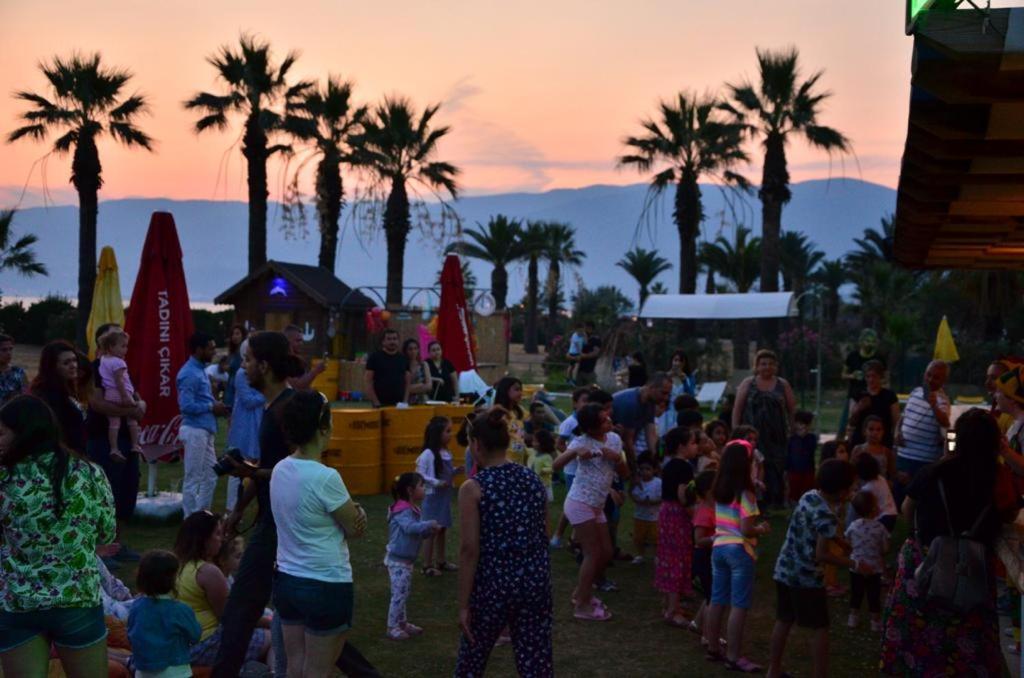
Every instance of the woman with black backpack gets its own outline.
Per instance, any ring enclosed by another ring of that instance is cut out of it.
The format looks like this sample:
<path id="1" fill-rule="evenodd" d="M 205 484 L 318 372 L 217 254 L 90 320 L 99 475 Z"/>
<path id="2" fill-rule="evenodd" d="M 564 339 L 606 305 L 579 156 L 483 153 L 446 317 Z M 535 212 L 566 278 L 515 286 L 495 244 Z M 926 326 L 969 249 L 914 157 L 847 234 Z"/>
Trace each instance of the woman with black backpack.
<path id="1" fill-rule="evenodd" d="M 1009 469 L 997 460 L 1002 445 L 1001 434 L 994 417 L 977 407 L 962 415 L 956 422 L 956 447 L 942 459 L 922 469 L 910 484 L 901 512 L 913 529 L 899 553 L 898 568 L 883 615 L 881 673 L 892 675 L 911 676 L 949 675 L 1002 676 L 1003 665 L 995 605 L 994 546 L 1003 523 L 1015 520 L 1020 505 Z M 969 574 L 957 568 L 975 558 Z"/>

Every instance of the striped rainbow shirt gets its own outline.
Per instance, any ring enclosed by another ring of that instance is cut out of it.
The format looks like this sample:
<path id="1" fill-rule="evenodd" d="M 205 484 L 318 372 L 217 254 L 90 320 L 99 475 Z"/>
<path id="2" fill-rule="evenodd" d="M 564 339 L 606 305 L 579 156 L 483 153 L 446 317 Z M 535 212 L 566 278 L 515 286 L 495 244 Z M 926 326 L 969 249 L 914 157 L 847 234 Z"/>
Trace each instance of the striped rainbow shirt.
<path id="1" fill-rule="evenodd" d="M 715 507 L 716 529 L 713 543 L 713 547 L 717 547 L 729 545 L 743 545 L 746 551 L 752 558 L 756 558 L 756 548 L 757 540 L 753 538 L 745 538 L 741 531 L 741 520 L 760 515 L 754 494 L 748 491 L 741 494 L 740 501 L 729 504 L 716 503 Z"/>

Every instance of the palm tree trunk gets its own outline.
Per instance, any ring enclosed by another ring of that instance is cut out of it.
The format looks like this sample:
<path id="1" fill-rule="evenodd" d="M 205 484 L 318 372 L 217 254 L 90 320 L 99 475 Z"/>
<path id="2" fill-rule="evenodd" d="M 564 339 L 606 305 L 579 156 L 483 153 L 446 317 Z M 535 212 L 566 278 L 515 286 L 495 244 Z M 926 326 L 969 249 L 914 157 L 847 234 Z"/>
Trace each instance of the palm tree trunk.
<path id="1" fill-rule="evenodd" d="M 318 260 L 319 266 L 333 273 L 335 271 L 339 232 L 339 222 L 343 201 L 343 188 L 340 167 L 340 159 L 336 153 L 326 153 L 318 165 L 316 179 L 316 190 L 317 208 L 321 240 Z"/>
<path id="2" fill-rule="evenodd" d="M 387 248 L 387 281 L 386 302 L 388 306 L 400 307 L 403 301 L 404 259 L 407 237 L 411 227 L 409 202 L 404 178 L 397 177 L 392 180 L 392 188 L 387 200 L 384 215 L 384 226 Z"/>
<path id="3" fill-rule="evenodd" d="M 641 284 L 639 291 L 639 306 L 638 311 L 642 312 L 644 306 L 649 295 L 649 290 L 647 285 Z"/>
<path id="4" fill-rule="evenodd" d="M 76 341 L 80 347 L 85 348 L 88 344 L 86 334 L 88 322 L 91 311 L 97 266 L 97 252 L 98 191 L 102 184 L 100 162 L 96 145 L 92 137 L 81 137 L 75 148 L 72 167 L 72 181 L 78 193 L 79 199 L 79 254 L 78 299 L 76 323 Z"/>
<path id="5" fill-rule="evenodd" d="M 526 312 L 526 316 L 524 324 L 524 352 L 528 354 L 538 354 L 538 306 L 539 286 L 538 257 L 530 256 L 528 266 L 528 282 Z"/>
<path id="6" fill-rule="evenodd" d="M 546 346 L 550 347 L 552 339 L 557 332 L 558 296 L 560 285 L 560 267 L 558 262 L 554 260 L 549 263 L 549 268 L 547 286 L 547 315 Z"/>
<path id="7" fill-rule="evenodd" d="M 506 309 L 507 303 L 508 279 L 508 274 L 504 265 L 494 265 L 491 276 L 492 295 L 494 296 L 496 305 L 496 310 L 502 311 Z"/>
<path id="8" fill-rule="evenodd" d="M 696 173 L 684 169 L 676 190 L 674 215 L 680 239 L 679 294 L 692 294 L 696 293 L 697 263 L 697 238 L 703 218 L 701 195 Z M 681 341 L 694 333 L 695 323 L 691 320 L 681 320 L 677 326 L 677 339 Z"/>
<path id="9" fill-rule="evenodd" d="M 779 288 L 780 248 L 782 209 L 791 197 L 784 139 L 781 135 L 769 135 L 765 142 L 765 162 L 763 170 L 762 184 L 759 194 L 762 204 L 762 229 L 760 291 L 765 292 L 776 292 Z M 778 323 L 776 319 L 766 319 L 761 321 L 761 342 L 767 345 L 772 344 L 777 335 Z"/>
<path id="10" fill-rule="evenodd" d="M 267 262 L 267 172 L 266 168 L 267 156 L 267 138 L 259 120 L 259 110 L 250 115 L 246 122 L 246 129 L 243 139 L 243 154 L 247 161 L 249 229 L 248 264 L 250 274 Z"/>

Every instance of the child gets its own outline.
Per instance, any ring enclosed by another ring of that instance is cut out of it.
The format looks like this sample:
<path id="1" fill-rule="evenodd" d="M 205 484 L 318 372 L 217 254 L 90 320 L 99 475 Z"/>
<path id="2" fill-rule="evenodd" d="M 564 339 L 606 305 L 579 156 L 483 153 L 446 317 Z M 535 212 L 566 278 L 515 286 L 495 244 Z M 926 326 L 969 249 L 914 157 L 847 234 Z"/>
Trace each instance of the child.
<path id="1" fill-rule="evenodd" d="M 715 507 L 715 532 L 712 550 L 712 597 L 704 637 L 708 643 L 707 660 L 720 662 L 724 658 L 718 643 L 723 615 L 728 607 L 726 668 L 743 672 L 757 672 L 762 668 L 741 655 L 744 627 L 747 614 L 752 604 L 757 538 L 770 533 L 770 526 L 764 522 L 755 522 L 760 514 L 757 506 L 752 471 L 753 446 L 746 440 L 732 440 L 726 446 L 712 490 Z"/>
<path id="2" fill-rule="evenodd" d="M 224 393 L 228 383 L 232 376 L 229 371 L 229 356 L 225 354 L 220 356 L 217 360 L 206 367 L 205 372 L 210 381 L 213 394 L 215 399 L 220 399 Z M 234 403 L 227 403 L 226 404 L 231 405 Z"/>
<path id="3" fill-rule="evenodd" d="M 201 628 L 192 609 L 187 605 L 171 598 L 180 562 L 172 552 L 161 550 L 150 550 L 141 557 L 135 584 L 143 595 L 134 603 L 128 615 L 127 628 L 133 653 L 132 660 L 137 676 L 171 678 L 191 676 L 190 646 L 200 641 Z"/>
<path id="4" fill-rule="evenodd" d="M 590 403 L 577 412 L 577 436 L 554 462 L 554 469 L 558 470 L 574 459 L 579 461 L 576 477 L 566 497 L 563 510 L 574 531 L 583 551 L 583 561 L 579 571 L 578 583 L 572 598 L 575 618 L 587 621 L 608 621 L 612 615 L 600 600 L 593 596 L 593 583 L 601 578 L 613 553 L 604 507 L 615 477 L 628 473 L 625 464 L 621 439 L 612 430 L 612 421 L 603 404 Z"/>
<path id="5" fill-rule="evenodd" d="M 639 478 L 632 483 L 631 494 L 635 504 L 634 515 L 634 544 L 637 554 L 633 560 L 633 564 L 643 564 L 647 545 L 658 546 L 658 517 L 660 505 L 662 501 L 662 480 L 654 475 L 654 462 L 649 453 L 644 453 L 637 458 Z"/>
<path id="6" fill-rule="evenodd" d="M 592 391 L 591 387 L 582 387 L 574 390 L 572 394 L 572 403 L 573 411 L 559 426 L 556 444 L 559 453 L 564 452 L 568 445 L 575 436 L 574 432 L 578 425 L 576 418 L 576 413 L 587 404 Z M 561 539 L 569 525 L 564 513 L 560 518 L 554 534 L 551 538 L 550 545 L 554 548 L 559 548 L 562 544 Z M 562 469 L 567 491 L 571 489 L 577 468 L 578 462 L 574 460 L 568 464 Z"/>
<path id="7" fill-rule="evenodd" d="M 870 565 L 830 551 L 828 545 L 831 540 L 845 547 L 838 515 L 839 508 L 850 496 L 854 482 L 853 468 L 848 462 L 832 459 L 821 464 L 816 477 L 818 489 L 806 492 L 791 516 L 785 539 L 774 569 L 777 594 L 776 621 L 771 640 L 771 660 L 768 675 L 777 678 L 782 675 L 782 662 L 788 637 L 794 623 L 814 631 L 813 650 L 815 676 L 828 676 L 828 628 L 829 620 L 824 579 L 820 565 L 825 562 L 866 574 Z"/>
<path id="8" fill-rule="evenodd" d="M 540 430 L 546 430 L 553 433 L 556 429 L 556 424 L 559 423 L 556 417 L 552 414 L 547 405 L 543 402 L 535 400 L 530 404 L 529 411 L 529 417 L 524 424 L 524 430 L 526 435 L 534 435 Z"/>
<path id="9" fill-rule="evenodd" d="M 458 598 L 461 639 L 455 671 L 455 676 L 485 676 L 488 658 L 503 627 L 509 626 L 519 676 L 553 676 L 552 645 L 552 600 L 544 489 L 536 475 L 523 467 L 505 462 L 510 438 L 504 408 L 496 407 L 473 417 L 471 448 L 479 469 L 476 476 L 462 484 L 459 493 L 461 547 Z"/>
<path id="10" fill-rule="evenodd" d="M 670 625 L 685 628 L 688 622 L 680 606 L 680 596 L 692 594 L 692 584 L 693 526 L 686 502 L 686 487 L 695 476 L 690 461 L 698 454 L 698 444 L 694 430 L 678 426 L 666 434 L 664 441 L 666 454 L 671 457 L 662 472 L 662 501 L 658 516 L 658 545 L 654 584 L 657 589 L 664 594 L 663 619 Z"/>
<path id="11" fill-rule="evenodd" d="M 735 440 L 744 440 L 749 443 L 752 449 L 751 466 L 751 474 L 755 489 L 755 494 L 760 505 L 766 488 L 764 480 L 765 476 L 764 463 L 765 459 L 762 453 L 757 448 L 759 435 L 757 429 L 749 425 L 740 425 L 733 430 L 732 435 Z"/>
<path id="12" fill-rule="evenodd" d="M 839 583 L 839 568 L 827 562 L 823 565 L 826 590 L 829 596 L 836 597 L 844 595 L 848 589 Z M 836 459 L 846 462 L 850 461 L 847 444 L 842 441 L 830 441 L 822 444 L 821 463 L 831 459 Z M 828 547 L 832 554 L 838 557 L 843 555 L 842 551 L 834 542 L 830 542 Z M 841 507 L 838 515 L 842 518 L 846 513 L 846 507 Z"/>
<path id="13" fill-rule="evenodd" d="M 702 635 L 702 644 L 707 651 L 710 646 L 703 636 L 707 610 L 711 600 L 712 588 L 712 550 L 715 528 L 715 503 L 711 491 L 716 475 L 715 471 L 704 471 L 697 476 L 692 486 L 692 498 L 691 503 L 694 507 L 693 523 L 694 527 L 692 573 L 693 577 L 700 585 L 703 599 L 695 617 L 689 627 L 691 631 Z M 688 487 L 687 492 L 691 492 Z"/>
<path id="14" fill-rule="evenodd" d="M 245 546 L 244 538 L 238 536 L 233 539 L 225 539 L 215 561 L 216 566 L 221 570 L 227 580 L 229 588 L 233 585 L 234 579 L 234 574 L 238 571 L 241 559 Z"/>
<path id="15" fill-rule="evenodd" d="M 462 466 L 454 467 L 452 455 L 447 449 L 452 437 L 451 421 L 445 417 L 439 416 L 431 419 L 424 433 L 423 451 L 416 460 L 416 470 L 425 482 L 426 493 L 422 509 L 422 520 L 436 522 L 440 528 L 423 542 L 423 573 L 429 576 L 437 576 L 446 571 L 457 571 L 457 565 L 446 561 L 446 532 L 452 525 L 452 484 L 454 476 L 464 471 Z"/>
<path id="16" fill-rule="evenodd" d="M 540 478 L 546 489 L 548 503 L 553 502 L 553 490 L 552 485 L 554 456 L 556 449 L 554 434 L 544 429 L 536 432 L 534 436 L 535 450 L 530 462 L 530 467 Z"/>
<path id="17" fill-rule="evenodd" d="M 99 371 L 105 399 L 109 403 L 122 407 L 134 407 L 139 400 L 128 374 L 125 358 L 128 350 L 129 336 L 121 330 L 114 329 L 100 337 L 100 346 L 103 352 L 100 361 Z M 118 449 L 118 438 L 122 422 L 128 427 L 132 452 L 142 452 L 139 441 L 141 432 L 139 422 L 129 417 L 113 417 L 108 418 L 109 425 L 108 432 L 111 458 L 117 462 L 125 462 L 126 458 Z"/>
<path id="18" fill-rule="evenodd" d="M 859 623 L 859 610 L 865 594 L 871 619 L 871 632 L 881 632 L 880 612 L 881 577 L 885 567 L 884 556 L 888 551 L 890 531 L 878 520 L 879 506 L 875 495 L 868 491 L 861 490 L 853 499 L 851 503 L 858 517 L 846 530 L 846 536 L 852 548 L 851 559 L 863 565 L 860 572 L 851 569 L 850 576 L 851 581 L 849 627 L 856 628 Z"/>
<path id="19" fill-rule="evenodd" d="M 884 445 L 885 429 L 883 420 L 876 415 L 871 415 L 865 418 L 863 425 L 863 433 L 866 442 L 853 448 L 851 456 L 855 459 L 859 453 L 868 453 L 876 459 L 879 465 L 881 476 L 886 479 L 894 479 L 896 472 L 896 458 L 892 449 Z"/>
<path id="20" fill-rule="evenodd" d="M 791 505 L 796 504 L 805 493 L 814 488 L 815 480 L 815 453 L 818 441 L 817 435 L 810 432 L 814 417 L 812 413 L 803 410 L 796 412 L 794 430 L 788 441 L 785 467 L 788 486 L 788 499 Z"/>
<path id="21" fill-rule="evenodd" d="M 889 483 L 881 476 L 877 458 L 870 454 L 863 452 L 855 456 L 854 461 L 856 472 L 862 484 L 860 488 L 861 492 L 869 492 L 875 497 L 879 515 L 878 520 L 890 534 L 893 531 L 897 517 L 897 507 Z"/>
<path id="22" fill-rule="evenodd" d="M 846 443 L 842 441 L 833 440 L 822 444 L 820 459 L 820 464 L 830 459 L 837 459 L 848 462 L 851 461 Z"/>
<path id="23" fill-rule="evenodd" d="M 730 428 L 727 423 L 718 419 L 709 421 L 705 428 L 705 432 L 708 438 L 715 444 L 716 452 L 716 457 L 720 458 L 730 434 Z"/>
<path id="24" fill-rule="evenodd" d="M 407 472 L 396 478 L 392 488 L 393 503 L 389 509 L 388 520 L 389 537 L 385 560 L 390 579 L 391 597 L 387 621 L 387 637 L 392 640 L 403 640 L 422 633 L 422 628 L 408 622 L 406 618 L 406 603 L 411 590 L 413 567 L 423 539 L 432 536 L 439 528 L 437 522 L 421 520 L 418 503 L 425 495 L 424 479 L 417 473 Z"/>
<path id="25" fill-rule="evenodd" d="M 570 385 L 575 385 L 575 381 L 579 366 L 579 360 L 586 342 L 586 337 L 583 323 L 577 321 L 574 326 L 574 330 L 570 337 L 567 357 L 569 364 L 567 371 L 567 380 Z"/>

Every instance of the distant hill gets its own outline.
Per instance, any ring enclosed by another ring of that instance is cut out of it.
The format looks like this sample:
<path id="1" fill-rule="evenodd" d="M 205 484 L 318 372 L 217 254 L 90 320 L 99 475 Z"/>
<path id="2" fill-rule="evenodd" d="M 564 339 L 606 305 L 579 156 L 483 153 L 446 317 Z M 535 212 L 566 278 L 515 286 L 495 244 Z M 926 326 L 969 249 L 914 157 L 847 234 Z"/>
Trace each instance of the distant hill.
<path id="1" fill-rule="evenodd" d="M 636 285 L 615 263 L 633 244 L 656 249 L 676 267 L 660 278 L 670 289 L 677 289 L 678 237 L 672 219 L 672 191 L 657 201 L 648 218 L 638 222 L 646 197 L 645 184 L 625 186 L 593 186 L 536 193 L 512 193 L 462 198 L 456 205 L 466 227 L 499 213 L 524 219 L 549 219 L 569 222 L 577 228 L 577 244 L 588 256 L 578 273 L 586 285 L 614 284 L 634 298 Z M 159 210 L 172 211 L 179 230 L 191 299 L 205 303 L 245 275 L 247 205 L 241 202 L 183 201 L 160 199 L 124 199 L 100 203 L 98 244 L 114 246 L 120 264 L 122 292 L 127 299 L 131 293 L 151 212 Z M 832 258 L 845 254 L 866 227 L 877 227 L 881 217 L 895 210 L 895 191 L 887 187 L 850 179 L 808 181 L 792 185 L 793 199 L 784 212 L 784 229 L 802 231 Z M 33 233 L 39 236 L 38 252 L 50 271 L 50 277 L 27 279 L 8 272 L 0 273 L 0 289 L 4 296 L 42 296 L 53 291 L 73 298 L 77 292 L 77 207 L 71 206 L 24 208 L 14 221 L 16 234 Z M 385 248 L 382 237 L 358 238 L 352 224 L 343 217 L 345 224 L 337 275 L 349 285 L 384 285 Z M 717 186 L 702 186 L 706 210 L 705 235 L 713 239 L 720 231 L 724 218 L 727 237 L 731 237 L 731 224 L 738 221 L 760 231 L 760 204 L 754 195 L 726 200 Z M 315 264 L 318 247 L 314 210 L 309 210 L 311 236 L 304 240 L 286 240 L 281 231 L 281 207 L 271 203 L 268 257 L 280 260 Z M 406 254 L 406 285 L 433 285 L 441 265 L 441 244 L 414 232 Z M 510 300 L 521 298 L 526 273 L 520 266 L 510 274 Z M 474 260 L 471 264 L 481 286 L 489 286 L 490 267 Z M 567 277 L 571 290 L 576 286 L 573 274 Z"/>

